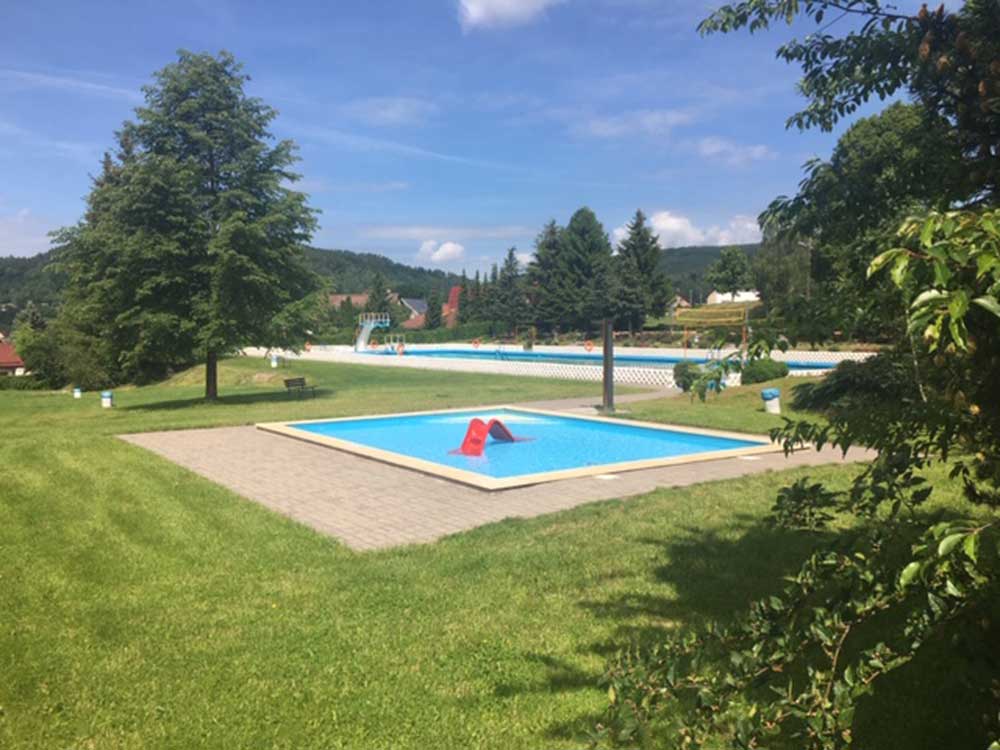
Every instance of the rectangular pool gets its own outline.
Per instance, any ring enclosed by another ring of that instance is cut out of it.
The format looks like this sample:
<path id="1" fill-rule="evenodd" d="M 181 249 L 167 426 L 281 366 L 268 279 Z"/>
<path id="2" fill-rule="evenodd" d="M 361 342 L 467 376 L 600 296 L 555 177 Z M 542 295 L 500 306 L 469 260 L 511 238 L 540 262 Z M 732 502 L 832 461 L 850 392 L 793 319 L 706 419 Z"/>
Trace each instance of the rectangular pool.
<path id="1" fill-rule="evenodd" d="M 537 410 L 504 406 L 498 407 L 325 420 L 259 424 L 258 428 L 491 490 L 508 488 L 573 477 L 578 477 L 782 450 L 763 437 L 595 417 L 576 416 Z M 488 437 L 481 456 L 464 455 L 457 452 L 474 417 L 488 423 L 492 418 L 503 422 L 516 439 L 513 443 Z"/>

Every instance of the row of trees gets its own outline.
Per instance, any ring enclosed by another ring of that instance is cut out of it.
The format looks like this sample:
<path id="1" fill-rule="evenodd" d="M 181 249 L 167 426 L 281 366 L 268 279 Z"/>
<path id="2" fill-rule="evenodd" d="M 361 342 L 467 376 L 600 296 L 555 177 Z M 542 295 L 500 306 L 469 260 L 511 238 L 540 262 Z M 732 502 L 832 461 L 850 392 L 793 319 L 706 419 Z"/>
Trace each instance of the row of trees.
<path id="1" fill-rule="evenodd" d="M 515 248 L 510 248 L 501 266 L 494 266 L 487 278 L 480 278 L 478 271 L 472 281 L 462 275 L 459 318 L 463 322 L 486 322 L 495 324 L 500 332 L 510 333 L 528 324 L 546 332 L 575 331 L 590 332 L 596 329 L 602 319 L 614 319 L 620 326 L 640 330 L 647 316 L 663 316 L 671 297 L 671 285 L 660 265 L 660 245 L 641 211 L 637 211 L 628 227 L 627 234 L 614 252 L 607 234 L 592 210 L 584 207 L 575 212 L 565 228 L 552 221 L 543 228 L 535 242 L 533 258 L 526 268 L 522 268 Z"/>

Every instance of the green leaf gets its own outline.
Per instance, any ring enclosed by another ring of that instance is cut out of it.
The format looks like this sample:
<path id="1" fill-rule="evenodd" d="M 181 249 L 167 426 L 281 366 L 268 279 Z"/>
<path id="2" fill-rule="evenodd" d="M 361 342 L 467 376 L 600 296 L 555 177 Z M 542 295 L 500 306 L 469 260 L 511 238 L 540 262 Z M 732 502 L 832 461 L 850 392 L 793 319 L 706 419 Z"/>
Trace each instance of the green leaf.
<path id="1" fill-rule="evenodd" d="M 879 271 L 902 254 L 908 253 L 908 250 L 904 248 L 894 248 L 882 253 L 872 260 L 868 268 L 867 275 L 869 278 Z"/>
<path id="2" fill-rule="evenodd" d="M 935 221 L 933 217 L 930 217 L 923 225 L 920 236 L 920 242 L 925 247 L 929 247 L 931 246 L 935 229 Z"/>
<path id="3" fill-rule="evenodd" d="M 1000 318 L 1000 302 L 995 297 L 988 295 L 983 295 L 972 300 L 973 303 L 985 309 Z"/>
<path id="4" fill-rule="evenodd" d="M 975 563 L 978 561 L 978 552 L 980 535 L 976 533 L 971 533 L 966 539 L 963 545 L 963 551 L 967 557 Z"/>
<path id="5" fill-rule="evenodd" d="M 937 301 L 947 299 L 949 295 L 947 293 L 937 289 L 930 289 L 932 290 L 927 290 L 918 295 L 911 304 L 911 310 L 931 303 Z"/>
<path id="6" fill-rule="evenodd" d="M 910 585 L 917 577 L 920 573 L 922 568 L 922 563 L 917 561 L 913 561 L 906 566 L 903 570 L 900 577 L 900 585 L 904 588 Z"/>
<path id="7" fill-rule="evenodd" d="M 945 537 L 940 543 L 937 551 L 939 556 L 945 556 L 951 553 L 960 542 L 967 536 L 967 532 L 960 532 L 951 534 Z"/>

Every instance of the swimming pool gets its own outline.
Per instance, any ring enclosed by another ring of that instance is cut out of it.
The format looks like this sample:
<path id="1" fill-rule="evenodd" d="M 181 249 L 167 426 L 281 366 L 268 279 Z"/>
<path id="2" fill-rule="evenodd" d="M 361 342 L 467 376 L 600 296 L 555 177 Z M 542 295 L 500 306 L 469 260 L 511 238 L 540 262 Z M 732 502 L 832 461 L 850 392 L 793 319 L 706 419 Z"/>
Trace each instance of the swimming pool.
<path id="1" fill-rule="evenodd" d="M 503 489 L 559 479 L 593 475 L 781 450 L 764 437 L 602 418 L 575 416 L 538 410 L 502 406 L 469 410 L 455 410 L 341 419 L 259 424 L 257 428 L 432 474 L 485 489 Z M 488 437 L 481 457 L 458 453 L 473 419 L 502 421 L 517 440 L 511 442 Z"/>
<path id="2" fill-rule="evenodd" d="M 600 365 L 603 357 L 599 352 L 588 353 L 539 351 L 531 351 L 489 348 L 474 349 L 454 348 L 417 348 L 404 347 L 403 356 L 415 356 L 450 359 L 466 359 L 508 361 L 541 362 L 588 365 Z M 615 353 L 614 360 L 616 366 L 637 367 L 672 367 L 682 361 L 704 364 L 711 360 L 705 358 L 658 355 L 643 355 Z M 837 362 L 812 362 L 789 360 L 785 362 L 791 370 L 820 370 L 833 369 Z M 374 356 L 398 356 L 396 349 L 383 347 L 369 350 L 365 353 Z"/>

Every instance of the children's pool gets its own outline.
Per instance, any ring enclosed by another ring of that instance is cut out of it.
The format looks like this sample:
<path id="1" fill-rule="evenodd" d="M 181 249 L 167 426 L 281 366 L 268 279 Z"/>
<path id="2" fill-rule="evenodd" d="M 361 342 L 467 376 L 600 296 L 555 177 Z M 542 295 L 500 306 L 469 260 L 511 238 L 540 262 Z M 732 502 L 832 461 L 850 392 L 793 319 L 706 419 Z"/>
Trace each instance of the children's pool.
<path id="1" fill-rule="evenodd" d="M 599 365 L 602 361 L 602 354 L 597 351 L 589 353 L 515 350 L 488 348 L 475 349 L 455 348 L 414 348 L 404 347 L 403 355 L 449 359 L 464 359 L 537 362 L 588 365 Z M 669 356 L 628 354 L 619 352 L 614 355 L 615 366 L 671 368 L 679 362 L 686 361 L 698 364 L 704 364 L 711 360 L 703 358 L 689 358 Z M 813 362 L 789 360 L 785 362 L 791 370 L 822 370 L 831 369 L 836 366 L 836 362 Z M 396 349 L 391 347 L 380 347 L 364 352 L 373 356 L 398 356 Z"/>
<path id="2" fill-rule="evenodd" d="M 600 418 L 579 417 L 511 407 L 494 408 L 257 425 L 258 428 L 339 449 L 489 489 L 500 489 L 553 480 L 779 450 L 765 437 L 745 436 L 704 430 Z M 516 438 L 515 443 L 488 437 L 481 457 L 457 454 L 473 418 L 488 422 L 492 419 L 500 420 Z"/>

